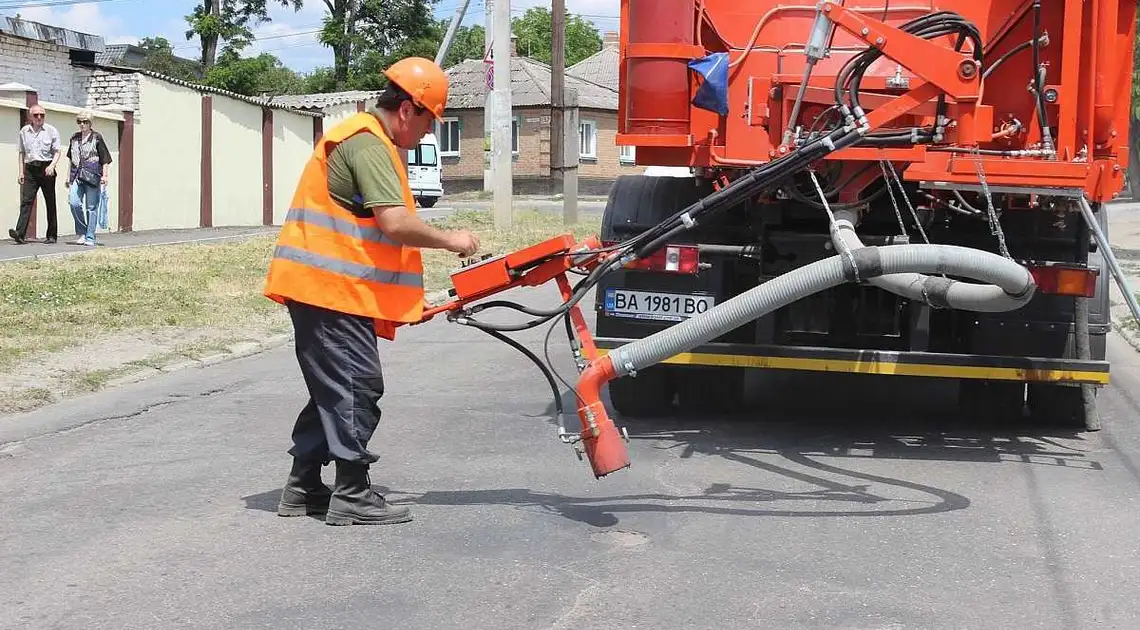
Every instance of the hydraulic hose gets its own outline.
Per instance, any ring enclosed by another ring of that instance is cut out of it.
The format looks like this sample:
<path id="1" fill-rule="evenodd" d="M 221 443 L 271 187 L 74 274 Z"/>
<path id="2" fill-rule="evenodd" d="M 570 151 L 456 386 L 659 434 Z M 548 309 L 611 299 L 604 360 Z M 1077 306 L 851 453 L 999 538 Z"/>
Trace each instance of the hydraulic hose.
<path id="1" fill-rule="evenodd" d="M 897 274 L 947 274 L 975 279 L 992 284 L 1020 300 L 1032 295 L 1036 287 L 1032 277 L 1025 269 L 999 255 L 958 246 L 915 244 L 865 247 L 852 250 L 855 268 L 844 257 L 837 255 L 812 263 L 779 276 L 716 306 L 700 316 L 686 320 L 648 337 L 632 342 L 610 352 L 616 377 L 654 365 L 676 354 L 690 349 L 795 301 L 854 279 L 857 268 L 859 278 L 869 280 Z"/>
<path id="2" fill-rule="evenodd" d="M 1002 287 L 1017 298 L 1031 296 L 1036 287 L 1031 275 L 999 255 L 956 246 L 920 244 L 862 247 L 851 252 L 851 258 L 835 255 L 788 272 L 734 297 L 698 316 L 673 325 L 652 335 L 624 345 L 593 361 L 581 374 L 578 385 L 579 404 L 578 413 L 582 426 L 581 439 L 595 476 L 599 478 L 628 466 L 630 462 L 622 438 L 601 402 L 601 389 L 608 381 L 654 365 L 707 342 L 729 331 L 803 298 L 858 278 L 869 280 L 897 274 L 946 274 L 975 279 Z"/>
<path id="3" fill-rule="evenodd" d="M 1029 271 L 1012 260 L 975 249 L 959 248 L 943 250 L 938 253 L 953 259 L 946 262 L 953 266 L 968 266 L 983 258 L 993 265 L 992 277 L 996 278 L 992 284 L 974 284 L 911 272 L 881 275 L 867 280 L 873 285 L 911 300 L 927 303 L 935 307 L 980 312 L 1005 312 L 1021 308 L 1033 297 L 1035 285 Z M 842 210 L 835 212 L 837 228 L 835 246 L 842 251 L 843 247 L 855 251 L 865 247 L 854 231 L 858 216 L 853 212 Z"/>

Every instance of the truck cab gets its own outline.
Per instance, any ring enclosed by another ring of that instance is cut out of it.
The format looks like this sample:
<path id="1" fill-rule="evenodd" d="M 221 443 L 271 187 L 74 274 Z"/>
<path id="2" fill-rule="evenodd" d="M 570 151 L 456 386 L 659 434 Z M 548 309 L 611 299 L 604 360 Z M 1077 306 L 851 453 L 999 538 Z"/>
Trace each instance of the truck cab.
<path id="1" fill-rule="evenodd" d="M 417 202 L 421 207 L 432 208 L 443 194 L 441 174 L 441 167 L 437 140 L 434 134 L 429 133 L 425 135 L 416 149 L 408 151 L 407 164 L 407 171 L 410 188 Z"/>

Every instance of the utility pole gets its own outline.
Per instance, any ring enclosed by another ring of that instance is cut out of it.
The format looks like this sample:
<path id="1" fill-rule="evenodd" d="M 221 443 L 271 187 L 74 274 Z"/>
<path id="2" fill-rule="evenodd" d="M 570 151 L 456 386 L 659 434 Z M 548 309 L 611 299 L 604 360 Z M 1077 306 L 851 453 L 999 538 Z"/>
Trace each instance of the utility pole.
<path id="1" fill-rule="evenodd" d="M 493 145 L 492 123 L 494 108 L 494 100 L 491 93 L 492 89 L 485 81 L 484 117 L 483 133 L 484 143 L 483 151 L 484 179 L 483 191 L 488 192 L 493 190 L 494 176 L 494 166 L 491 152 Z M 495 0 L 484 0 L 485 8 L 484 15 L 485 19 L 484 27 L 485 39 L 483 60 L 492 59 L 492 44 L 494 40 L 494 8 Z M 485 68 L 493 77 L 493 68 Z"/>
<path id="2" fill-rule="evenodd" d="M 470 0 L 463 0 L 459 5 L 446 33 L 442 43 L 436 54 L 435 63 L 442 67 L 445 58 L 448 52 L 455 33 L 458 27 L 464 18 Z"/>
<path id="3" fill-rule="evenodd" d="M 492 144 L 492 161 L 494 185 L 494 223 L 496 228 L 505 228 L 511 225 L 513 217 L 513 199 L 512 148 L 511 50 L 510 0 L 497 0 L 494 5 L 494 36 L 493 40 L 494 86 L 492 93 L 494 102 Z"/>
<path id="4" fill-rule="evenodd" d="M 565 151 L 564 121 L 565 53 L 565 0 L 552 0 L 552 54 L 551 77 L 551 113 L 549 133 L 550 141 L 550 175 L 554 194 L 564 193 L 563 182 L 564 155 Z"/>
<path id="5" fill-rule="evenodd" d="M 578 220 L 578 181 L 579 147 L 577 142 L 579 119 L 579 105 L 577 89 L 569 89 L 564 96 L 565 111 L 562 131 L 564 135 L 562 180 L 563 186 L 563 211 L 564 223 L 568 225 L 576 224 Z"/>

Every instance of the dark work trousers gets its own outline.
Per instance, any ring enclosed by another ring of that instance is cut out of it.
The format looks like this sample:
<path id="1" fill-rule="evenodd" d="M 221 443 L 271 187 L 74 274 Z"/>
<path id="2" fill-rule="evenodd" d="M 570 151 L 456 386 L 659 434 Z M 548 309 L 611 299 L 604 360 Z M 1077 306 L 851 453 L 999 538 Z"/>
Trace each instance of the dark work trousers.
<path id="1" fill-rule="evenodd" d="M 384 387 L 373 319 L 346 314 L 291 301 L 287 305 L 294 327 L 297 359 L 310 395 L 309 401 L 297 417 L 292 436 L 293 446 L 288 452 L 296 458 L 326 463 L 335 460 L 372 463 L 379 458 L 367 450 L 367 445 L 382 416 L 377 403 L 383 394 Z"/>
<path id="2" fill-rule="evenodd" d="M 58 234 L 56 196 L 56 175 L 48 176 L 44 172 L 50 162 L 32 162 L 25 164 L 25 180 L 21 188 L 21 201 L 19 217 L 15 230 L 21 239 L 26 239 L 33 203 L 38 192 L 42 189 L 44 198 L 47 221 L 46 239 L 57 239 Z"/>

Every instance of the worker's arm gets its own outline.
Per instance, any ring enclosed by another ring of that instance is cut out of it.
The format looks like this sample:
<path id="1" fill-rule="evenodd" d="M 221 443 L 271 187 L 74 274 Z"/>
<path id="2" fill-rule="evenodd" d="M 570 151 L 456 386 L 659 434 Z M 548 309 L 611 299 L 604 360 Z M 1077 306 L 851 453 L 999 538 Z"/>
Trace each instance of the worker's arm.
<path id="1" fill-rule="evenodd" d="M 403 206 L 399 206 L 379 206 L 371 208 L 382 231 L 389 237 L 403 245 L 414 247 L 444 249 L 455 252 L 463 256 L 472 256 L 479 247 L 479 238 L 468 230 L 452 231 L 443 231 L 428 225 Z"/>
<path id="2" fill-rule="evenodd" d="M 386 235 L 400 244 L 412 247 L 444 249 L 466 256 L 474 255 L 479 245 L 479 239 L 468 230 L 446 231 L 430 226 L 415 215 L 414 211 L 404 206 L 402 185 L 397 170 L 405 167 L 400 161 L 394 162 L 387 148 L 378 141 L 365 145 L 366 137 L 337 149 L 347 149 L 345 156 L 352 179 L 359 191 L 363 206 L 372 212 L 380 228 Z"/>

